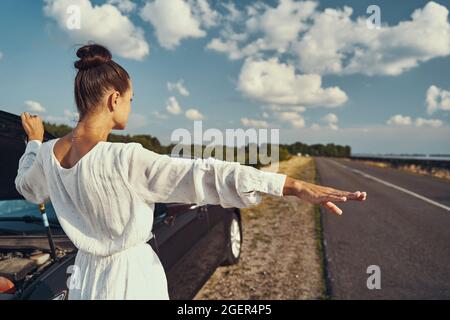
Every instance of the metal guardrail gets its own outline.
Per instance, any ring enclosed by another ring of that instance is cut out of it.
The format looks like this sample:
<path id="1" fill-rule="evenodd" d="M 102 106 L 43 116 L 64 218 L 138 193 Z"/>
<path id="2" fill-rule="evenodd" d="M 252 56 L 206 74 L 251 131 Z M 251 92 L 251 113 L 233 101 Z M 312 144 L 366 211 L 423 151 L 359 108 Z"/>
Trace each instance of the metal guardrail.
<path id="1" fill-rule="evenodd" d="M 436 156 L 416 156 L 384 155 L 353 155 L 349 158 L 356 160 L 360 160 L 375 161 L 380 162 L 387 163 L 394 167 L 398 167 L 406 165 L 416 165 L 430 171 L 434 168 L 445 169 L 450 170 L 450 157 L 442 156 L 444 157 Z"/>
<path id="2" fill-rule="evenodd" d="M 356 155 L 351 155 L 351 158 L 355 158 L 356 159 L 360 158 L 375 159 L 382 159 L 393 160 L 391 159 L 400 160 L 411 160 L 432 161 L 450 161 L 450 156 L 414 156 L 404 155 L 406 156 L 400 155 L 372 155 L 358 154 L 354 154 Z"/>

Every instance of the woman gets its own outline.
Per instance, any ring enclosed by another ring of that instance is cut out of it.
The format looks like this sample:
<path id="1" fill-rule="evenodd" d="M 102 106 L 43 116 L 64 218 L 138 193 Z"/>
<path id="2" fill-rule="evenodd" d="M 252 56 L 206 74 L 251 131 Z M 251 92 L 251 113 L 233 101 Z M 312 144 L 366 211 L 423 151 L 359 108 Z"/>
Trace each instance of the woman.
<path id="1" fill-rule="evenodd" d="M 338 215 L 343 213 L 334 203 L 349 200 L 366 200 L 365 192 L 346 192 L 311 184 L 276 173 L 263 172 L 252 167 L 210 158 L 191 160 L 160 155 L 143 148 L 139 143 L 111 143 L 106 140 L 112 129 L 124 129 L 130 112 L 133 90 L 129 75 L 122 67 L 113 61 L 110 52 L 101 45 L 91 44 L 82 47 L 76 52 L 79 60 L 74 63 L 78 71 L 75 80 L 75 99 L 79 114 L 79 120 L 75 128 L 66 136 L 42 143 L 44 130 L 41 118 L 25 113 L 21 114 L 23 126 L 28 136 L 28 143 L 24 154 L 20 159 L 18 173 L 15 181 L 17 190 L 29 201 L 39 203 L 51 200 L 62 228 L 78 249 L 68 299 L 168 299 L 167 280 L 159 258 L 147 243 L 152 236 L 154 202 L 176 202 L 206 204 L 219 204 L 225 207 L 245 207 L 259 203 L 263 193 L 279 196 L 293 195 L 312 203 L 321 204 Z"/>

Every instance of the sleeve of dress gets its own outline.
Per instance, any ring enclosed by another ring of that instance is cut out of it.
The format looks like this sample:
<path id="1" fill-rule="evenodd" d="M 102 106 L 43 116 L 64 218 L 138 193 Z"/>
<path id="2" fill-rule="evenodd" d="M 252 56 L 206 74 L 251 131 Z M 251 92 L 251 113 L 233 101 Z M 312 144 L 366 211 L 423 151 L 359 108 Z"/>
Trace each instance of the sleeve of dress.
<path id="1" fill-rule="evenodd" d="M 219 204 L 223 207 L 235 207 L 242 208 L 260 203 L 263 193 L 270 194 L 281 197 L 286 175 L 277 173 L 264 172 L 253 167 L 240 164 L 236 162 L 229 162 L 211 158 L 199 159 L 174 158 L 167 155 L 161 155 L 143 148 L 141 144 L 135 144 L 132 153 L 132 158 L 129 164 L 129 177 L 131 185 L 146 202 L 171 202 L 194 203 L 201 205 L 208 204 Z"/>
<path id="2" fill-rule="evenodd" d="M 45 202 L 49 197 L 48 190 L 42 164 L 42 159 L 39 155 L 40 147 L 41 149 L 42 142 L 37 140 L 32 140 L 27 143 L 25 151 L 19 161 L 18 171 L 15 180 L 15 185 L 18 192 L 27 200 L 37 204 Z"/>

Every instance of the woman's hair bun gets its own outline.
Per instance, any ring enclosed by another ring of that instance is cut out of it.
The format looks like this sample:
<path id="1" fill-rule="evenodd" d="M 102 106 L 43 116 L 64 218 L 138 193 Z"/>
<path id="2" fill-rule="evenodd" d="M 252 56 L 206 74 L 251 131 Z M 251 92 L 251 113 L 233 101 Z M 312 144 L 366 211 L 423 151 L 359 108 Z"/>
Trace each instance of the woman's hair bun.
<path id="1" fill-rule="evenodd" d="M 83 46 L 78 49 L 76 54 L 79 60 L 74 63 L 75 68 L 79 70 L 85 70 L 97 67 L 112 60 L 112 56 L 109 50 L 103 46 L 98 44 L 89 44 L 84 46 Z"/>

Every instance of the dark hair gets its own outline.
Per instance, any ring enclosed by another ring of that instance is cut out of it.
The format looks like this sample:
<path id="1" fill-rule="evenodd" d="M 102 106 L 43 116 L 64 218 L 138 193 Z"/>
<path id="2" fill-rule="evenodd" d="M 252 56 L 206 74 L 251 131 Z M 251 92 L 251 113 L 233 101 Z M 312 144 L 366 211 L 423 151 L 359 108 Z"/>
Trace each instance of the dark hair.
<path id="1" fill-rule="evenodd" d="M 123 94 L 129 89 L 129 73 L 118 64 L 112 60 L 112 56 L 109 50 L 103 46 L 98 44 L 88 44 L 78 49 L 76 55 L 80 59 L 73 64 L 78 70 L 75 80 L 74 92 L 76 105 L 80 115 L 80 119 L 90 112 L 94 111 L 94 109 L 100 102 L 104 94 L 107 90 L 114 89 Z"/>

